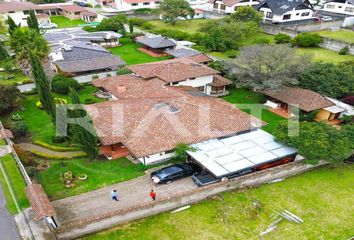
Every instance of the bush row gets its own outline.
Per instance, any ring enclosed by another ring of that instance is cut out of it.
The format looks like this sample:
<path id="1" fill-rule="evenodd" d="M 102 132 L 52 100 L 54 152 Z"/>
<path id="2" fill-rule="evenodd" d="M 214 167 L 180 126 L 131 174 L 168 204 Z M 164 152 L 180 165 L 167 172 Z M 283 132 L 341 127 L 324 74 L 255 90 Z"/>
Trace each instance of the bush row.
<path id="1" fill-rule="evenodd" d="M 34 141 L 35 144 L 49 149 L 54 151 L 63 152 L 77 151 L 78 149 L 75 147 L 62 147 L 56 146 L 40 141 Z"/>

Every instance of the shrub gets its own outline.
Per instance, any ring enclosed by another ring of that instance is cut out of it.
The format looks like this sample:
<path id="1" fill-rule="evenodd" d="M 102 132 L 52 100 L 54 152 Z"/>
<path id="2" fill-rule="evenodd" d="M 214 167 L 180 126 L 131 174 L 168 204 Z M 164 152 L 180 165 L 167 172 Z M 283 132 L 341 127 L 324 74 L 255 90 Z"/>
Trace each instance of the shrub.
<path id="1" fill-rule="evenodd" d="M 340 120 L 343 121 L 341 122 L 345 124 L 352 123 L 354 122 L 354 117 L 353 116 L 349 116 L 343 115 L 344 116 L 340 117 Z"/>
<path id="2" fill-rule="evenodd" d="M 31 150 L 31 153 L 39 157 L 46 159 L 60 160 L 61 159 L 68 159 L 84 157 L 88 156 L 83 152 L 79 152 L 69 157 L 67 156 L 61 156 L 50 154 L 49 154 L 35 150 Z"/>
<path id="3" fill-rule="evenodd" d="M 66 137 L 58 136 L 56 136 L 52 138 L 52 143 L 57 144 L 64 143 L 66 141 Z"/>
<path id="4" fill-rule="evenodd" d="M 277 34 L 274 38 L 274 39 L 277 44 L 284 43 L 289 43 L 291 41 L 291 37 L 288 35 L 284 33 L 281 33 Z"/>
<path id="5" fill-rule="evenodd" d="M 98 31 L 96 27 L 90 26 L 84 26 L 83 29 L 84 30 L 88 32 L 94 32 Z"/>
<path id="6" fill-rule="evenodd" d="M 162 29 L 154 32 L 162 35 L 163 36 L 175 39 L 176 40 L 180 40 L 189 39 L 190 35 L 187 33 L 182 31 L 176 30 L 166 29 Z"/>
<path id="7" fill-rule="evenodd" d="M 57 104 L 62 105 L 63 105 L 67 104 L 67 100 L 62 98 L 54 98 L 54 102 L 57 106 Z M 40 108 L 41 110 L 43 107 L 43 106 L 41 102 L 39 101 L 36 102 L 36 107 Z"/>
<path id="8" fill-rule="evenodd" d="M 231 50 L 229 51 L 228 51 L 225 53 L 227 57 L 232 58 L 236 58 L 238 54 L 239 53 L 235 50 Z"/>
<path id="9" fill-rule="evenodd" d="M 120 68 L 122 69 L 118 69 L 116 72 L 117 75 L 123 75 L 133 73 L 127 68 Z"/>
<path id="10" fill-rule="evenodd" d="M 266 38 L 257 38 L 252 42 L 255 44 L 270 44 L 270 39 Z"/>
<path id="11" fill-rule="evenodd" d="M 148 30 L 152 29 L 153 28 L 153 24 L 150 23 L 150 22 L 146 22 L 142 24 L 141 27 L 142 28 Z"/>
<path id="12" fill-rule="evenodd" d="M 291 43 L 296 46 L 303 47 L 315 47 L 317 46 L 323 41 L 321 37 L 317 34 L 305 33 L 300 33 L 293 39 L 292 39 Z"/>
<path id="13" fill-rule="evenodd" d="M 13 132 L 16 137 L 21 137 L 26 136 L 28 131 L 28 127 L 25 121 L 16 121 L 14 124 L 13 128 L 12 129 Z"/>
<path id="14" fill-rule="evenodd" d="M 196 33 L 194 34 L 190 34 L 187 40 L 188 40 L 194 43 L 199 44 L 202 42 L 204 35 L 205 34 L 200 33 Z"/>
<path id="15" fill-rule="evenodd" d="M 89 99 L 85 99 L 85 104 L 92 104 L 96 102 L 91 98 L 87 98 Z"/>
<path id="16" fill-rule="evenodd" d="M 90 3 L 86 3 L 86 7 L 93 8 L 93 5 Z"/>
<path id="17" fill-rule="evenodd" d="M 75 88 L 73 89 L 78 90 L 82 87 L 80 85 L 75 79 L 63 76 L 64 75 L 57 75 L 53 77 L 52 88 L 53 91 L 60 94 L 68 94 L 70 88 Z"/>
<path id="18" fill-rule="evenodd" d="M 79 150 L 75 147 L 62 147 L 51 145 L 47 143 L 40 141 L 34 141 L 35 144 L 49 149 L 54 151 L 61 152 L 65 152 L 76 151 Z"/>
<path id="19" fill-rule="evenodd" d="M 106 76 L 107 78 L 113 76 L 111 74 L 107 73 Z"/>
<path id="20" fill-rule="evenodd" d="M 148 22 L 144 19 L 140 18 L 130 18 L 129 21 L 132 25 L 140 27 L 145 23 Z"/>
<path id="21" fill-rule="evenodd" d="M 344 46 L 341 50 L 340 48 L 339 55 L 347 55 L 349 52 L 349 48 L 347 45 L 345 48 Z"/>
<path id="22" fill-rule="evenodd" d="M 14 150 L 15 148 L 16 153 L 23 164 L 23 165 L 27 167 L 30 166 L 36 166 L 37 164 L 37 163 L 33 156 L 30 152 L 26 151 L 23 150 L 20 146 L 15 144 L 14 146 L 13 144 Z"/>
<path id="23" fill-rule="evenodd" d="M 97 75 L 93 75 L 92 78 L 92 80 L 98 79 L 100 77 Z"/>

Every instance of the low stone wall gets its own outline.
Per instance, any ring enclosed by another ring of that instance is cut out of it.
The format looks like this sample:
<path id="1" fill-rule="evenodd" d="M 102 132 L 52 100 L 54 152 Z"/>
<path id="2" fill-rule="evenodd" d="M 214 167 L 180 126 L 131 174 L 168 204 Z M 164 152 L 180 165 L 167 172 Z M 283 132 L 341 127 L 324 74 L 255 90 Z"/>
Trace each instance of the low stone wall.
<path id="1" fill-rule="evenodd" d="M 194 190 L 180 193 L 175 195 L 171 195 L 165 198 L 161 198 L 154 202 L 149 202 L 132 206 L 126 209 L 122 209 L 97 216 L 94 216 L 76 221 L 64 223 L 59 230 L 58 228 L 57 235 L 59 239 L 72 239 L 80 237 L 114 227 L 114 226 L 167 211 L 183 206 L 201 201 L 213 195 L 228 191 L 249 187 L 254 187 L 279 178 L 285 178 L 293 176 L 323 165 L 326 163 L 324 163 L 313 165 L 304 164 L 301 160 L 284 165 L 250 174 L 226 181 L 198 188 Z"/>

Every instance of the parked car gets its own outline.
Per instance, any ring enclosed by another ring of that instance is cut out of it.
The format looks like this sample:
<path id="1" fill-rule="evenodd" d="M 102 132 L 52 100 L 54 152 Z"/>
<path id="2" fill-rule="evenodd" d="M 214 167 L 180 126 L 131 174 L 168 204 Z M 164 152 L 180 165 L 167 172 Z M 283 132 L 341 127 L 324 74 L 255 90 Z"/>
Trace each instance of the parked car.
<path id="1" fill-rule="evenodd" d="M 53 23 L 41 23 L 38 25 L 39 29 L 56 29 L 58 27 L 57 24 Z"/>
<path id="2" fill-rule="evenodd" d="M 218 182 L 221 180 L 217 178 L 209 172 L 207 171 L 202 171 L 197 173 L 196 173 L 192 176 L 192 180 L 198 185 L 196 186 L 203 186 Z"/>
<path id="3" fill-rule="evenodd" d="M 189 176 L 193 175 L 193 174 L 199 170 L 197 166 L 194 164 L 189 163 L 185 163 L 183 164 L 176 164 L 163 168 L 152 173 L 151 174 L 151 178 L 153 182 L 157 184 L 166 183 L 170 183 L 174 180 L 175 180 Z"/>
<path id="4" fill-rule="evenodd" d="M 334 19 L 330 16 L 321 16 L 321 20 L 324 21 L 331 21 Z"/>
<path id="5" fill-rule="evenodd" d="M 76 3 L 78 6 L 85 7 L 88 5 L 86 3 L 82 2 L 78 2 Z"/>

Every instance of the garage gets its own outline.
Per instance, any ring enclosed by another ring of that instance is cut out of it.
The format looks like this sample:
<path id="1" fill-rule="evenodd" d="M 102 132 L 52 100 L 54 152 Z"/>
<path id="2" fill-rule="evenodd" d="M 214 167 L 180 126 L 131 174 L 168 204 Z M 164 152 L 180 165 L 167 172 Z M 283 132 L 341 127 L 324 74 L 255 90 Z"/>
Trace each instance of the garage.
<path id="1" fill-rule="evenodd" d="M 260 129 L 250 132 L 224 138 L 207 140 L 203 142 L 191 145 L 196 151 L 188 151 L 191 160 L 201 166 L 218 180 L 224 177 L 231 178 L 235 177 L 255 171 L 283 164 L 294 160 L 297 154 L 297 149 L 275 142 L 274 136 Z"/>

